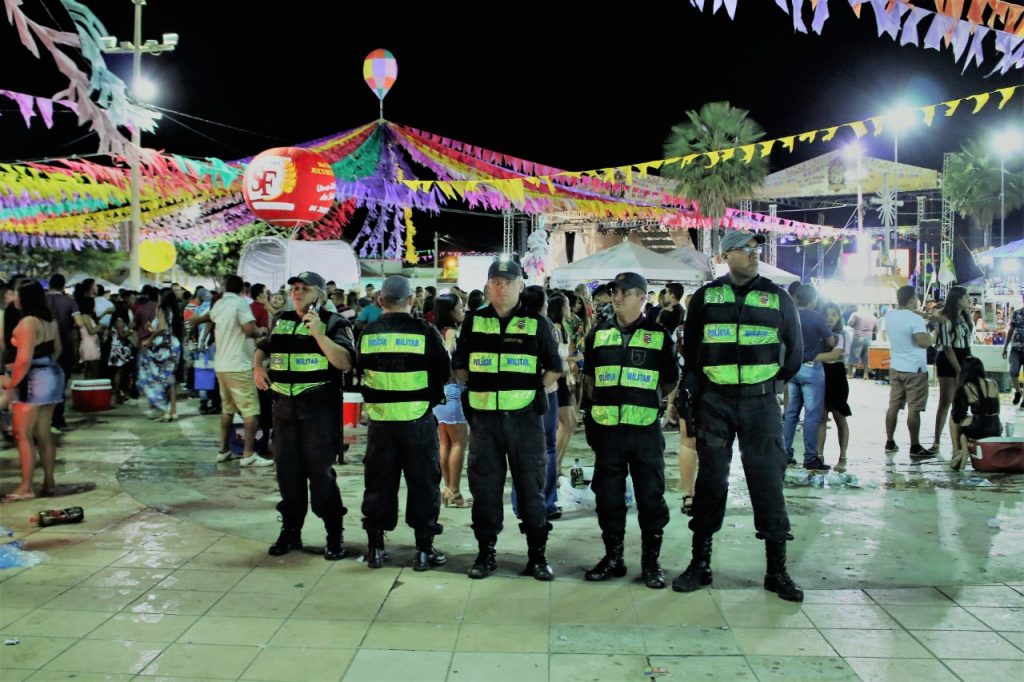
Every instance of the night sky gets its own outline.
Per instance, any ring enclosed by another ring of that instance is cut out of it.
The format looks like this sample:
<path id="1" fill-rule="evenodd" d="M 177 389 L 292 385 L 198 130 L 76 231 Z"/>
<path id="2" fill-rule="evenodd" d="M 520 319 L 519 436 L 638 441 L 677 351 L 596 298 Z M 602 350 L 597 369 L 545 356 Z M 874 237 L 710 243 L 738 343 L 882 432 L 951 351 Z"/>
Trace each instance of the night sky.
<path id="1" fill-rule="evenodd" d="M 682 0 L 667 8 L 641 3 L 605 6 L 560 3 L 475 5 L 468 15 L 427 3 L 399 8 L 396 3 L 266 2 L 151 0 L 144 11 L 143 38 L 159 39 L 162 32 L 180 33 L 180 45 L 172 54 L 143 58 L 143 74 L 160 84 L 157 105 L 171 110 L 145 145 L 178 153 L 235 160 L 269 147 L 312 140 L 376 119 L 378 101 L 362 81 L 362 60 L 374 48 L 387 47 L 399 61 L 399 79 L 384 103 L 388 119 L 484 147 L 567 169 L 581 170 L 657 159 L 671 126 L 704 103 L 724 99 L 749 110 L 771 138 L 884 113 L 899 99 L 919 106 L 1022 82 L 1022 71 L 985 78 L 996 60 L 963 71 L 950 52 L 898 46 L 887 36 L 877 37 L 873 12 L 866 6 L 859 21 L 843 2 L 834 2 L 822 36 L 794 34 L 790 18 L 768 0 L 740 0 L 736 21 L 696 11 Z M 1019 95 L 1003 113 L 990 105 L 982 115 L 939 118 L 933 126 L 900 135 L 900 161 L 940 169 L 942 152 L 958 150 L 967 137 L 1024 120 L 1024 98 Z M 95 138 L 75 141 L 85 133 L 67 113 L 49 131 L 37 120 L 27 131 L 12 101 L 0 100 L 0 156 L 4 161 L 94 151 Z M 35 61 L 5 19 L 0 20 L 0 56 L 6 66 L 0 87 L 47 97 L 63 85 L 48 55 Z M 86 2 L 118 39 L 131 39 L 133 6 L 130 0 L 90 0 Z M 456 232 L 479 247 L 500 244 L 500 221 L 480 218 L 467 228 L 465 218 L 441 216 L 442 230 Z M 773 171 L 832 150 L 833 145 L 816 144 L 772 155 Z M 52 24 L 47 9 L 65 29 L 71 24 L 56 0 L 26 0 L 25 8 L 35 19 Z M 867 154 L 891 159 L 892 137 L 867 138 Z M 130 77 L 130 55 L 107 57 L 113 71 Z M 1015 238 L 1022 233 L 1019 216 L 1008 229 Z"/>

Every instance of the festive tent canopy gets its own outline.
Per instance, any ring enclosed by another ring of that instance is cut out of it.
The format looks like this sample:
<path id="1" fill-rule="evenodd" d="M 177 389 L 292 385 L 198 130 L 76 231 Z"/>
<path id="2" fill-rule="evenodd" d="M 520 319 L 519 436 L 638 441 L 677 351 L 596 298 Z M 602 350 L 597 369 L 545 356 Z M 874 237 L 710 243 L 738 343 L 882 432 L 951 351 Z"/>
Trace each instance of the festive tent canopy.
<path id="1" fill-rule="evenodd" d="M 1024 239 L 1008 243 L 1002 246 L 978 254 L 975 258 L 984 259 L 1007 258 L 1024 258 Z"/>
<path id="2" fill-rule="evenodd" d="M 776 284 L 784 287 L 794 282 L 800 281 L 800 277 L 763 261 L 758 264 L 758 271 L 760 275 L 766 277 Z M 725 263 L 715 263 L 715 277 L 721 277 L 728 274 L 728 265 Z"/>
<path id="3" fill-rule="evenodd" d="M 664 255 L 674 258 L 690 267 L 703 271 L 705 279 L 709 279 L 713 276 L 717 278 L 727 274 L 728 266 L 724 263 L 714 263 L 713 267 L 708 257 L 691 246 L 682 246 Z M 758 264 L 759 274 L 782 286 L 788 286 L 791 282 L 800 281 L 799 277 L 763 261 Z"/>
<path id="4" fill-rule="evenodd" d="M 629 271 L 639 273 L 650 282 L 665 282 L 698 283 L 707 279 L 707 273 L 699 268 L 686 265 L 677 260 L 650 250 L 630 241 L 625 241 L 620 244 L 604 250 L 553 271 L 551 277 L 551 287 L 568 288 L 580 283 L 596 281 L 609 281 L 620 273 Z"/>
<path id="5" fill-rule="evenodd" d="M 709 278 L 712 271 L 711 261 L 707 255 L 691 246 L 682 246 L 664 254 L 662 254 L 680 261 L 688 266 L 703 271 Z"/>
<path id="6" fill-rule="evenodd" d="M 776 199 L 821 196 L 857 195 L 857 160 L 846 158 L 842 151 L 836 150 L 769 175 L 757 193 L 757 198 Z M 915 192 L 939 189 L 939 171 L 865 156 L 861 160 L 862 175 L 861 190 L 864 195 L 879 193 L 887 181 L 889 191 Z"/>
<path id="7" fill-rule="evenodd" d="M 279 237 L 261 237 L 247 243 L 240 257 L 239 274 L 248 281 L 265 283 L 271 291 L 285 285 L 290 274 L 300 270 L 316 271 L 329 281 L 334 280 L 340 288 L 358 283 L 360 276 L 360 267 L 353 249 L 348 243 L 338 240 L 331 240 L 316 242 L 286 240 Z"/>

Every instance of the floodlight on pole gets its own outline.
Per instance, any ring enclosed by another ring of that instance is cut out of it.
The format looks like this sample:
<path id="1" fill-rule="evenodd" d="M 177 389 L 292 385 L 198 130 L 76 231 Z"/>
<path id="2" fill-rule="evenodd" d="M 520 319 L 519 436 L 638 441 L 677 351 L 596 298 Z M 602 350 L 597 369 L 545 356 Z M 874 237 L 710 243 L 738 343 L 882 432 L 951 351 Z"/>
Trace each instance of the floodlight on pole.
<path id="1" fill-rule="evenodd" d="M 157 55 L 174 50 L 180 38 L 177 33 L 163 33 L 160 43 L 154 40 L 142 41 L 142 10 L 147 0 L 132 0 L 135 7 L 133 41 L 118 41 L 114 36 L 100 36 L 99 41 L 101 51 L 107 54 L 131 54 L 133 58 L 132 88 L 137 97 L 145 99 L 138 94 L 142 86 L 141 65 L 141 54 Z M 139 257 L 139 245 L 141 241 L 141 223 L 140 192 L 141 176 L 138 158 L 136 154 L 134 160 L 130 161 L 131 175 L 131 232 L 129 241 L 130 251 L 130 283 L 132 288 L 138 291 L 141 287 L 141 267 Z M 141 147 L 141 131 L 138 125 L 132 127 L 131 142 L 137 147 Z"/>
<path id="2" fill-rule="evenodd" d="M 1018 128 L 1007 128 L 993 136 L 992 141 L 993 150 L 1000 155 L 1000 246 L 1005 245 L 1005 165 L 1006 157 L 1017 152 L 1024 144 L 1024 136 Z"/>
<path id="3" fill-rule="evenodd" d="M 914 109 L 906 105 L 899 105 L 888 112 L 885 117 L 885 123 L 893 130 L 894 144 L 894 172 L 895 180 L 893 188 L 894 220 L 894 227 L 892 245 L 894 259 L 895 252 L 898 248 L 899 212 L 899 201 L 898 146 L 900 133 L 912 127 L 917 121 L 917 115 Z"/>

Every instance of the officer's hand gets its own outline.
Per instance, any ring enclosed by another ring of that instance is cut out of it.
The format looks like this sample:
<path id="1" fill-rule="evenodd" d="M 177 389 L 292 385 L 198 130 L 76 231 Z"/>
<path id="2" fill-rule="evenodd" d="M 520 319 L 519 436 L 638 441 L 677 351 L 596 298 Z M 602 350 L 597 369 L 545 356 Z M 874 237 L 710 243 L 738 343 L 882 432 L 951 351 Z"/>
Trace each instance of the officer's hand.
<path id="1" fill-rule="evenodd" d="M 307 327 L 314 338 L 318 338 L 323 335 L 321 330 L 319 314 L 310 310 L 303 318 L 303 322 Z"/>
<path id="2" fill-rule="evenodd" d="M 254 381 L 258 389 L 263 390 L 268 390 L 270 386 L 269 374 L 266 368 L 262 366 L 254 367 L 253 373 Z"/>

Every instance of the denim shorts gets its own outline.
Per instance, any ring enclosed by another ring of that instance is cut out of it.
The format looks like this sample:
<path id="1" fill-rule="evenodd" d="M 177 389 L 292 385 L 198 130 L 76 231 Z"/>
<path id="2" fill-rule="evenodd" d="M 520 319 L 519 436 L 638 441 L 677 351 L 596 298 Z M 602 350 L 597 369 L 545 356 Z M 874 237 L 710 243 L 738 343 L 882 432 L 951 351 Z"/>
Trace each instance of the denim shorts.
<path id="1" fill-rule="evenodd" d="M 60 403 L 64 400 L 65 378 L 64 372 L 55 359 L 51 358 L 38 358 L 33 360 L 27 375 L 15 389 L 14 402 L 38 405 L 44 405 Z"/>

